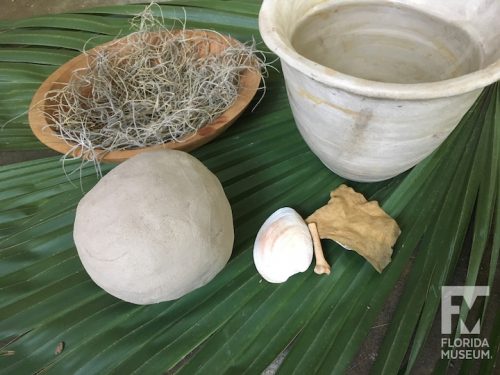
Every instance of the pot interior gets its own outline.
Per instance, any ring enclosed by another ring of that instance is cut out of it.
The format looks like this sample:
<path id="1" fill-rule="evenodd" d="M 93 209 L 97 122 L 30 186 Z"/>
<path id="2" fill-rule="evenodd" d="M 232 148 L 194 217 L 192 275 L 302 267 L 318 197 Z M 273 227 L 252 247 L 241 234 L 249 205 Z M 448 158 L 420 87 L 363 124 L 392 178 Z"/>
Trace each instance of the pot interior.
<path id="1" fill-rule="evenodd" d="M 356 77 L 379 82 L 408 84 L 434 82 L 454 78 L 483 68 L 484 54 L 479 43 L 472 38 L 467 31 L 452 23 L 403 5 L 386 2 L 340 4 L 333 2 L 304 17 L 298 24 L 293 33 L 291 42 L 297 52 L 308 59 L 339 72 Z"/>

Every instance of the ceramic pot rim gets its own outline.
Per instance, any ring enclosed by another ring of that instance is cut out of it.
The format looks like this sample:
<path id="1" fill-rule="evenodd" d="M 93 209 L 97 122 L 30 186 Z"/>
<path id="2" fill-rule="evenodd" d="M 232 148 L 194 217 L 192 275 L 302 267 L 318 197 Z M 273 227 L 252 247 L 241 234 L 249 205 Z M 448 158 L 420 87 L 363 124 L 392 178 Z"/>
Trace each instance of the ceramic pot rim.
<path id="1" fill-rule="evenodd" d="M 440 81 L 414 84 L 386 83 L 364 79 L 345 74 L 317 63 L 302 56 L 286 42 L 273 23 L 273 16 L 275 9 L 275 2 L 267 0 L 263 2 L 259 15 L 259 29 L 262 37 L 267 46 L 284 62 L 314 80 L 333 87 L 362 96 L 387 99 L 413 100 L 443 98 L 462 94 L 486 87 L 500 79 L 500 59 L 482 69 L 457 77 Z"/>

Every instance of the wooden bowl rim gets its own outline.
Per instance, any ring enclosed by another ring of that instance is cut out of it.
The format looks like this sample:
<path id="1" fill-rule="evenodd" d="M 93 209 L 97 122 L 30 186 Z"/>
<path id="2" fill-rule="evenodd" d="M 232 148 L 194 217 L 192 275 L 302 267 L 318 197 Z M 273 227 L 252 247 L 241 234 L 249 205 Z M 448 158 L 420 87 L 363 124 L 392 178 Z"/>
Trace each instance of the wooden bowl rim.
<path id="1" fill-rule="evenodd" d="M 162 144 L 136 149 L 107 152 L 97 148 L 95 152 L 100 153 L 99 161 L 106 162 L 121 162 L 141 152 L 168 149 L 190 151 L 210 141 L 220 134 L 235 121 L 249 104 L 259 88 L 261 77 L 260 71 L 247 69 L 243 73 L 240 78 L 240 85 L 238 91 L 238 97 L 231 107 L 210 123 L 201 128 L 197 132 L 186 135 L 184 141 L 178 142 L 170 141 Z M 89 55 L 96 51 L 111 47 L 116 44 L 125 42 L 129 35 L 122 38 L 113 40 L 98 46 L 73 58 L 58 68 L 42 83 L 33 96 L 28 113 L 29 123 L 32 131 L 39 141 L 48 147 L 58 152 L 79 157 L 81 156 L 81 149 L 70 143 L 58 137 L 56 132 L 50 127 L 43 110 L 47 93 L 56 82 L 62 82 L 58 79 L 70 69 L 74 70 L 82 66 L 82 62 L 86 62 Z M 208 30 L 186 29 L 188 33 L 208 35 L 210 39 L 222 41 L 228 45 L 242 44 L 232 37 Z M 159 32 L 150 32 L 151 36 Z M 179 32 L 182 30 L 174 30 L 170 32 Z"/>

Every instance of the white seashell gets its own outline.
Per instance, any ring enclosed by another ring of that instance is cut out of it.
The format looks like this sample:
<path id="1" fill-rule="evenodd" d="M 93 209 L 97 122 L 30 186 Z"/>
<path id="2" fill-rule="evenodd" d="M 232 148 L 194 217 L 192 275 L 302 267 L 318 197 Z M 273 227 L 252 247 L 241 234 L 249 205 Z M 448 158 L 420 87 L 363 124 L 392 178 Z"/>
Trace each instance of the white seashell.
<path id="1" fill-rule="evenodd" d="M 302 218 L 296 211 L 289 207 L 285 207 L 278 210 L 271 215 L 264 223 L 260 229 L 255 240 L 253 254 L 255 266 L 262 277 L 266 280 L 273 283 L 280 283 L 284 282 L 291 276 L 297 273 L 306 271 L 311 263 L 313 255 L 313 242 L 308 227 Z"/>

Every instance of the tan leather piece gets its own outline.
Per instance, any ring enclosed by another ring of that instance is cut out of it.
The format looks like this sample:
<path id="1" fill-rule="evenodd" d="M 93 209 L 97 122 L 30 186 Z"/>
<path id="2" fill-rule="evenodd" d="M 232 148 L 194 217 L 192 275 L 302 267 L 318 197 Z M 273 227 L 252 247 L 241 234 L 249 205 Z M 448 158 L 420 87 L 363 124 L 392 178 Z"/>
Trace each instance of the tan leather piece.
<path id="1" fill-rule="evenodd" d="M 393 247 L 401 231 L 395 220 L 382 210 L 377 201 L 367 201 L 362 194 L 356 192 L 351 188 L 341 184 L 337 189 L 331 192 L 328 204 L 318 209 L 306 219 L 306 223 L 316 223 L 320 238 L 333 240 L 348 250 L 354 250 L 369 261 L 379 273 L 390 263 Z"/>

